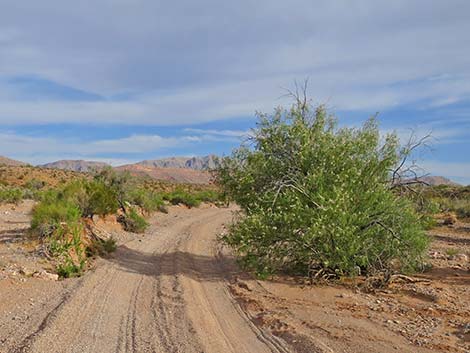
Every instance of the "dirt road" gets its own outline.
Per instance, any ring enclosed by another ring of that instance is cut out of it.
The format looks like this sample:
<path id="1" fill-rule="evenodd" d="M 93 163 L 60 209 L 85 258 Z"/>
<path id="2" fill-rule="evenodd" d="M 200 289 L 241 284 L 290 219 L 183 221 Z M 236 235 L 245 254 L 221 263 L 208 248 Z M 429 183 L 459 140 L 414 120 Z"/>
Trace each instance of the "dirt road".
<path id="1" fill-rule="evenodd" d="M 470 254 L 470 228 L 464 224 L 451 228 L 437 228 L 431 253 L 434 270 L 418 276 L 414 282 L 394 283 L 388 288 L 368 294 L 351 284 L 303 285 L 301 279 L 278 275 L 267 281 L 259 281 L 240 270 L 231 257 L 215 238 L 231 220 L 233 210 L 204 207 L 190 210 L 183 207 L 171 207 L 169 214 L 158 213 L 151 221 L 151 226 L 144 236 L 128 234 L 120 238 L 123 243 L 111 257 L 98 260 L 95 268 L 78 279 L 55 281 L 9 274 L 0 281 L 0 353 L 139 352 L 224 352 L 392 353 L 469 352 L 470 334 L 468 330 L 470 270 L 466 270 L 468 255 L 445 255 L 458 244 L 460 251 Z M 0 244 L 0 261 L 16 261 L 24 265 L 25 254 L 15 252 L 20 243 Z M 4 226 L 11 227 L 2 236 L 10 239 L 20 220 L 11 219 Z"/>
<path id="2" fill-rule="evenodd" d="M 176 352 L 280 352 L 287 351 L 280 340 L 264 332 L 253 325 L 230 295 L 226 280 L 233 275 L 236 268 L 229 260 L 216 255 L 215 236 L 225 222 L 231 219 L 230 209 L 205 208 L 196 210 L 177 212 L 156 222 L 144 238 L 132 241 L 120 247 L 111 259 L 102 259 L 94 272 L 88 273 L 60 304 L 48 315 L 36 331 L 32 333 L 15 348 L 15 352 Z"/>

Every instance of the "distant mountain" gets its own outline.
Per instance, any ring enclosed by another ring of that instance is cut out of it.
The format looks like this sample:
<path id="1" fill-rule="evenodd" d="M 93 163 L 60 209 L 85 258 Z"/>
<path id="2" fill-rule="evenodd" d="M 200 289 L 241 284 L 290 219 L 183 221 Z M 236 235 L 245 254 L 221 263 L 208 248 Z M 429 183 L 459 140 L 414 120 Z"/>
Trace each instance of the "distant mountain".
<path id="1" fill-rule="evenodd" d="M 152 160 L 148 160 L 132 164 L 115 167 L 116 170 L 125 170 L 137 175 L 145 175 L 155 179 L 181 183 L 207 184 L 211 181 L 211 176 L 208 170 L 216 167 L 218 157 L 212 155 L 202 157 L 175 157 Z M 68 170 L 79 172 L 88 172 L 101 169 L 109 165 L 105 163 L 80 160 L 60 160 L 55 162 L 45 164 L 40 166 L 44 168 Z"/>
<path id="2" fill-rule="evenodd" d="M 418 179 L 432 186 L 445 185 L 455 186 L 459 186 L 462 184 L 459 184 L 445 177 L 441 176 L 425 176 Z"/>
<path id="3" fill-rule="evenodd" d="M 150 160 L 145 160 L 141 162 L 135 164 L 146 167 L 169 168 L 184 168 L 202 171 L 206 171 L 215 168 L 217 164 L 219 157 L 212 155 L 201 157 L 173 157 L 160 159 Z"/>
<path id="4" fill-rule="evenodd" d="M 56 169 L 69 170 L 79 172 L 90 172 L 95 170 L 99 170 L 110 165 L 102 162 L 89 161 L 81 160 L 60 160 L 54 162 L 41 165 L 40 167 L 52 169 Z"/>
<path id="5" fill-rule="evenodd" d="M 23 166 L 28 164 L 26 163 L 8 158 L 3 156 L 0 156 L 0 165 L 13 166 Z"/>
<path id="6" fill-rule="evenodd" d="M 147 176 L 157 180 L 161 180 L 178 183 L 203 184 L 209 184 L 211 181 L 211 174 L 206 171 L 187 168 L 179 167 L 174 168 L 164 167 L 158 167 L 150 165 L 149 166 L 138 164 L 133 164 L 116 167 L 115 169 L 121 171 L 127 171 L 134 175 Z"/>

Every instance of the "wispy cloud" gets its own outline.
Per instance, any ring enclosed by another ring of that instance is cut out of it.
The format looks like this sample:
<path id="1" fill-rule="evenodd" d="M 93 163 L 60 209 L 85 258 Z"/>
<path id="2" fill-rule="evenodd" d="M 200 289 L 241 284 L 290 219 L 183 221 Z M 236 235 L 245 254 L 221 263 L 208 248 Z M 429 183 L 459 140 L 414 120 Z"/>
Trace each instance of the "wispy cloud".
<path id="1" fill-rule="evenodd" d="M 225 130 L 205 129 L 189 128 L 185 128 L 184 131 L 192 133 L 208 135 L 228 136 L 229 137 L 244 137 L 249 135 L 251 131 L 247 130 Z"/>
<path id="2" fill-rule="evenodd" d="M 52 0 L 4 2 L 0 14 L 0 124 L 15 130 L 40 125 L 46 130 L 52 125 L 72 124 L 94 128 L 119 127 L 126 137 L 113 139 L 102 136 L 91 142 L 82 143 L 79 136 L 72 140 L 60 137 L 42 138 L 10 133 L 0 134 L 0 153 L 35 160 L 64 155 L 92 158 L 127 158 L 129 154 L 158 153 L 170 154 L 177 149 L 193 153 L 193 147 L 205 143 L 223 146 L 226 150 L 245 136 L 251 124 L 227 124 L 231 122 L 253 117 L 255 111 L 269 112 L 277 105 L 287 105 L 291 101 L 282 97 L 284 87 L 291 87 L 294 81 L 310 77 L 308 94 L 318 103 L 326 102 L 335 110 L 368 114 L 407 107 L 442 113 L 417 120 L 412 115 L 408 121 L 391 121 L 387 126 L 388 131 L 395 129 L 404 141 L 409 134 L 409 128 L 414 128 L 418 136 L 432 132 L 437 146 L 468 142 L 470 87 L 470 46 L 468 42 L 470 1 L 453 0 L 451 5 L 444 1 L 397 0 L 384 3 L 372 0 L 351 1 L 345 0 L 272 0 L 221 2 L 211 0 L 167 2 L 141 0 L 138 5 L 129 1 L 84 0 L 73 4 Z M 142 126 L 180 128 L 179 133 L 171 136 L 142 132 Z M 467 107 L 455 109 L 467 101 Z"/>
<path id="3" fill-rule="evenodd" d="M 35 164 L 49 162 L 55 159 L 85 159 L 111 162 L 114 164 L 125 161 L 126 162 L 135 159 L 108 157 L 102 157 L 106 155 L 137 155 L 145 153 L 153 153 L 158 154 L 176 147 L 185 147 L 189 148 L 193 145 L 210 141 L 212 140 L 203 136 L 192 136 L 188 135 L 175 137 L 164 137 L 157 135 L 132 135 L 127 137 L 115 139 L 106 139 L 86 142 L 76 141 L 70 141 L 54 138 L 45 138 L 26 136 L 10 133 L 0 133 L 0 149 L 1 153 L 11 157 L 17 158 Z"/>
<path id="4" fill-rule="evenodd" d="M 192 124 L 242 116 L 252 116 L 255 110 L 269 111 L 283 92 L 281 88 L 288 86 L 296 79 L 310 78 L 310 93 L 318 102 L 328 101 L 339 109 L 380 110 L 420 101 L 427 100 L 438 106 L 470 97 L 469 66 L 470 46 L 466 45 L 470 24 L 466 15 L 470 10 L 470 3 L 465 0 L 454 0 L 453 6 L 437 2 L 424 6 L 422 2 L 399 0 L 385 4 L 370 0 L 352 4 L 345 0 L 321 1 L 295 0 L 293 4 L 278 0 L 252 2 L 243 0 L 222 6 L 210 0 L 199 1 L 197 5 L 188 0 L 173 4 L 143 0 L 137 5 L 125 2 L 94 1 L 92 6 L 74 4 L 73 8 L 61 2 L 46 0 L 36 4 L 3 4 L 0 16 L 0 76 L 11 77 L 30 75 L 48 80 L 60 86 L 105 97 L 103 102 L 38 101 L 30 91 L 31 102 L 14 103 L 9 98 L 0 102 L 0 122 L 4 124 L 19 124 L 67 122 L 166 125 Z M 116 101 L 111 98 L 124 94 L 128 101 Z M 110 14 L 114 20 L 104 23 L 101 19 Z M 3 97 L 11 97 L 11 93 L 4 92 Z"/>

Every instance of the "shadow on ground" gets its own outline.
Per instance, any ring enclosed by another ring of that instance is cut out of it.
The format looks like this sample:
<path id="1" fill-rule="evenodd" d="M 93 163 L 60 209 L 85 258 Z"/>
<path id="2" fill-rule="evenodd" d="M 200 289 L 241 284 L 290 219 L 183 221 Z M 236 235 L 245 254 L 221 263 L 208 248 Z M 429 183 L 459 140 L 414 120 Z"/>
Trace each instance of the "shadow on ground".
<path id="1" fill-rule="evenodd" d="M 126 246 L 120 246 L 112 257 L 107 260 L 114 263 L 129 272 L 150 276 L 173 276 L 184 275 L 199 281 L 212 281 L 229 280 L 235 276 L 239 278 L 248 278 L 249 275 L 242 271 L 237 265 L 234 259 L 225 257 L 217 258 L 189 253 L 181 251 L 175 251 L 159 254 L 151 254 L 137 251 Z"/>
<path id="2" fill-rule="evenodd" d="M 452 237 L 453 236 L 443 235 L 433 235 L 434 238 L 439 241 L 445 242 L 450 244 L 459 245 L 470 245 L 470 239 L 466 238 Z"/>
<path id="3" fill-rule="evenodd" d="M 26 236 L 27 229 L 14 229 L 10 230 L 4 230 L 0 231 L 0 243 L 5 243 L 18 242 L 23 240 L 27 237 Z"/>

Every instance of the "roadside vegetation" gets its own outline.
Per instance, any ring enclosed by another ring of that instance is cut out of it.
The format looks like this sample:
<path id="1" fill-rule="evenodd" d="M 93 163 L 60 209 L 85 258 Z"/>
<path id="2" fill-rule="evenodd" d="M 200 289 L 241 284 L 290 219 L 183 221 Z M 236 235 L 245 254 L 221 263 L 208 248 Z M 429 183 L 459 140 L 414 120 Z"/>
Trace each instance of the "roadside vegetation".
<path id="1" fill-rule="evenodd" d="M 245 266 L 256 271 L 261 277 L 277 272 L 286 272 L 318 278 L 335 278 L 343 276 L 369 275 L 384 273 L 417 271 L 422 268 L 429 239 L 424 230 L 430 225 L 431 205 L 411 197 L 414 182 L 407 179 L 411 168 L 406 161 L 420 144 L 401 146 L 395 133 L 380 136 L 376 118 L 371 118 L 360 128 L 339 127 L 337 120 L 322 106 L 314 108 L 307 101 L 296 96 L 296 103 L 289 109 L 276 109 L 272 115 L 260 114 L 258 124 L 252 133 L 252 146 L 243 146 L 223 160 L 217 174 L 217 182 L 225 193 L 240 206 L 242 212 L 223 240 L 236 250 Z"/>
<path id="2" fill-rule="evenodd" d="M 192 192 L 188 192 L 181 188 L 177 188 L 177 189 L 171 192 L 163 194 L 163 199 L 169 202 L 174 205 L 181 204 L 185 205 L 190 208 L 194 207 L 198 207 L 201 203 L 206 202 L 213 203 L 217 205 L 221 205 L 225 202 L 222 194 L 216 190 L 207 190 Z"/>
<path id="3" fill-rule="evenodd" d="M 33 209 L 31 224 L 32 234 L 40 240 L 44 248 L 44 252 L 56 265 L 57 273 L 62 277 L 80 276 L 87 266 L 89 257 L 104 256 L 116 249 L 116 241 L 111 238 L 104 239 L 94 232 L 93 221 L 95 216 L 104 217 L 113 214 L 124 230 L 137 233 L 144 233 L 150 223 L 145 218 L 155 212 L 167 212 L 168 205 L 184 204 L 188 207 L 197 207 L 203 202 L 217 203 L 221 198 L 219 193 L 215 190 L 187 185 L 177 186 L 162 182 L 132 176 L 125 172 L 117 172 L 108 167 L 93 174 L 73 173 L 28 167 L 0 167 L 0 203 L 9 204 L 17 204 L 25 199 L 31 199 L 37 202 Z M 13 179 L 16 172 L 18 179 Z"/>
<path id="4" fill-rule="evenodd" d="M 452 214 L 461 219 L 469 221 L 470 217 L 470 186 L 441 185 L 429 188 L 424 188 L 423 195 L 424 193 L 426 199 L 430 201 L 437 212 Z"/>

